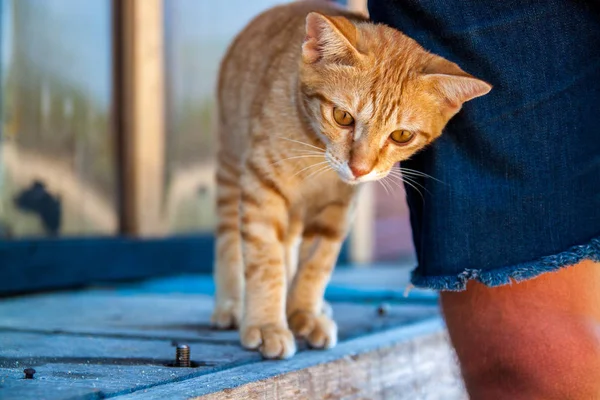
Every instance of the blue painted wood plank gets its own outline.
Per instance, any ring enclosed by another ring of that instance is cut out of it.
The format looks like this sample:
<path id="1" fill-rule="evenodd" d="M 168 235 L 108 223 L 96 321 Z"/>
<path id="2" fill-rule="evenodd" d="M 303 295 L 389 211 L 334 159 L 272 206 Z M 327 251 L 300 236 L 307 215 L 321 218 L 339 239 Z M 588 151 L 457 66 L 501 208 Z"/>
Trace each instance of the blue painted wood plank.
<path id="1" fill-rule="evenodd" d="M 214 237 L 208 236 L 185 236 L 156 239 L 104 238 L 8 241 L 0 241 L 0 294 L 74 287 L 102 281 L 110 281 L 139 279 L 177 273 L 191 273 L 210 272 L 212 268 Z"/>
<path id="2" fill-rule="evenodd" d="M 251 362 L 256 363 L 261 359 L 257 353 L 246 351 L 240 347 L 237 333 L 233 331 L 221 332 L 210 329 L 208 323 L 213 300 L 206 295 L 154 294 L 141 291 L 137 293 L 106 290 L 86 290 L 76 292 L 30 295 L 0 301 L 0 376 L 4 377 L 0 391 L 0 399 L 4 393 L 14 395 L 23 400 L 44 398 L 52 400 L 119 395 L 177 381 L 195 378 L 201 375 Z M 371 333 L 391 329 L 403 325 L 411 325 L 440 314 L 436 307 L 421 305 L 390 306 L 384 316 L 378 314 L 375 306 L 343 303 L 331 305 L 339 328 L 340 343 Z M 191 347 L 193 361 L 206 363 L 202 368 L 191 370 L 174 369 L 165 366 L 174 356 L 172 341 L 183 342 Z M 30 366 L 37 370 L 36 378 L 45 385 L 22 380 L 22 369 Z M 320 357 L 321 352 L 310 352 L 311 357 Z M 301 355 L 306 349 L 304 345 L 300 345 Z"/>
<path id="3" fill-rule="evenodd" d="M 358 268 L 349 267 L 336 270 L 326 290 L 325 296 L 327 300 L 340 302 L 375 303 L 387 302 L 397 304 L 415 303 L 420 304 L 437 304 L 438 296 L 435 291 L 416 289 L 407 290 L 408 279 L 406 270 L 374 265 Z M 212 275 L 181 275 L 177 276 L 151 279 L 135 284 L 120 285 L 114 288 L 124 294 L 144 291 L 151 293 L 180 293 L 213 295 L 215 290 Z M 365 279 L 366 274 L 369 278 Z"/>
<path id="4" fill-rule="evenodd" d="M 211 273 L 214 260 L 214 237 L 211 233 L 203 235 L 177 236 L 153 239 L 117 238 L 73 238 L 0 241 L 0 295 L 46 290 L 71 288 L 101 282 L 139 279 L 187 273 Z M 340 263 L 347 262 L 348 250 L 345 244 L 339 258 Z"/>
<path id="5" fill-rule="evenodd" d="M 0 390 L 0 398 L 5 399 L 5 389 L 22 400 L 63 399 L 81 398 L 82 396 L 104 398 L 191 378 L 218 371 L 227 366 L 233 366 L 252 361 L 256 362 L 261 359 L 257 354 L 245 351 L 234 345 L 213 344 L 203 343 L 190 345 L 192 352 L 192 359 L 200 364 L 194 368 L 176 368 L 167 366 L 174 360 L 174 349 L 169 340 L 143 340 L 127 338 L 110 338 L 89 336 L 53 335 L 17 332 L 0 332 L 0 374 L 2 378 Z M 33 380 L 24 380 L 22 370 L 32 366 L 36 371 Z"/>
<path id="6" fill-rule="evenodd" d="M 78 400 L 99 400 L 105 398 L 101 390 L 92 386 L 87 386 L 75 387 L 53 382 L 51 383 L 40 380 L 24 380 L 5 376 L 0 378 L 0 400 L 39 400 L 43 399 Z"/>
<path id="7" fill-rule="evenodd" d="M 20 297 L 0 302 L 0 331 L 101 335 L 105 337 L 124 337 L 147 338 L 233 345 L 237 346 L 239 341 L 237 331 L 218 332 L 210 328 L 209 322 L 213 304 L 212 298 L 205 295 L 150 293 L 143 291 L 123 291 L 88 290 L 81 292 L 71 292 Z M 436 305 L 391 305 L 382 317 L 377 313 L 378 306 L 348 303 L 332 303 L 335 318 L 338 324 L 341 339 L 355 337 L 361 334 L 413 322 L 440 314 Z"/>
<path id="8" fill-rule="evenodd" d="M 222 392 L 222 397 L 216 396 L 211 398 L 227 399 L 231 398 L 232 389 L 260 381 L 262 388 L 272 386 L 268 397 L 262 393 L 253 393 L 256 397 L 243 398 L 271 398 L 275 399 L 312 398 L 300 395 L 307 384 L 300 380 L 295 381 L 296 385 L 293 389 L 279 386 L 269 379 L 320 365 L 326 365 L 342 359 L 355 360 L 357 356 L 404 344 L 400 353 L 401 357 L 394 360 L 396 370 L 394 376 L 395 382 L 384 382 L 392 385 L 405 386 L 405 393 L 396 393 L 390 398 L 399 399 L 429 398 L 464 399 L 464 393 L 456 375 L 453 355 L 443 334 L 444 324 L 440 318 L 433 318 L 409 326 L 405 326 L 347 341 L 328 351 L 313 351 L 301 353 L 288 360 L 264 362 L 260 364 L 249 364 L 188 380 L 159 386 L 117 397 L 121 400 L 160 400 L 164 399 L 177 400 L 185 400 L 215 393 Z M 425 375 L 429 372 L 436 383 L 426 388 L 415 387 L 421 373 Z M 373 385 L 381 384 L 381 376 L 372 376 Z M 354 392 L 347 398 L 365 398 L 358 392 Z M 352 385 L 370 385 L 372 382 L 351 382 Z M 379 370 L 377 375 L 385 375 L 388 371 Z M 327 384 L 336 385 L 335 380 Z M 339 398 L 331 395 L 325 398 Z M 426 394 L 437 394 L 430 397 Z M 430 362 L 435 356 L 435 362 Z"/>
<path id="9" fill-rule="evenodd" d="M 125 337 L 148 338 L 214 343 L 238 344 L 238 336 L 236 331 L 218 332 L 210 328 L 209 323 L 213 302 L 211 297 L 203 295 L 185 295 L 173 294 L 123 293 L 99 290 L 88 290 L 80 292 L 73 292 L 33 295 L 3 300 L 0 304 L 0 330 L 27 332 L 83 334 L 94 334 L 109 337 Z"/>
<path id="10" fill-rule="evenodd" d="M 399 367 L 413 369 L 412 375 L 403 374 L 402 379 L 407 381 L 416 380 L 424 365 L 420 364 L 431 356 L 436 356 L 436 366 L 441 362 L 438 347 L 429 349 L 421 345 L 430 334 L 440 336 L 439 345 L 446 346 L 442 337 L 443 323 L 438 317 L 417 323 L 342 342 L 336 348 L 325 351 L 302 351 L 289 361 L 262 361 L 257 354 L 226 346 L 192 345 L 192 358 L 209 364 L 197 368 L 187 369 L 172 368 L 164 365 L 170 361 L 172 349 L 168 341 L 105 338 L 89 336 L 48 335 L 0 332 L 0 398 L 25 400 L 42 399 L 53 400 L 106 398 L 116 396 L 125 399 L 141 398 L 182 399 L 228 389 L 293 371 L 352 357 L 402 343 L 407 343 L 406 350 L 400 354 L 405 358 L 396 360 Z M 33 367 L 37 370 L 34 380 L 22 380 L 22 370 L 26 367 Z M 229 362 L 233 357 L 237 361 Z"/>
<path id="11" fill-rule="evenodd" d="M 212 308 L 212 278 L 208 275 L 186 275 L 152 280 L 145 283 L 110 285 L 77 291 L 29 295 L 4 299 L 0 303 L 0 377 L 4 376 L 0 396 L 15 396 L 21 399 L 37 398 L 60 399 L 111 396 L 136 391 L 152 390 L 153 387 L 196 378 L 210 370 L 199 370 L 182 375 L 162 365 L 175 352 L 170 345 L 173 340 L 189 344 L 192 349 L 192 360 L 205 362 L 216 368 L 234 368 L 251 362 L 255 370 L 268 367 L 269 363 L 258 363 L 260 358 L 257 353 L 244 351 L 240 346 L 236 331 L 220 332 L 209 328 L 209 319 Z M 377 311 L 377 305 L 348 302 L 354 297 L 343 295 L 344 302 L 331 304 L 338 324 L 341 345 L 348 341 L 401 326 L 409 326 L 429 318 L 439 316 L 439 309 L 432 303 L 408 304 L 391 304 L 381 316 Z M 397 271 L 375 268 L 370 270 L 345 270 L 333 282 L 342 286 L 343 292 L 354 285 L 361 290 L 376 291 L 378 287 L 392 289 L 405 279 L 395 275 Z M 21 379 L 22 369 L 31 365 L 40 373 L 35 384 Z M 330 357 L 329 352 L 311 352 L 310 358 Z M 300 358 L 305 357 L 305 346 L 300 346 Z M 365 274 L 371 275 L 371 280 L 363 279 Z M 398 282 L 392 282 L 391 276 L 397 276 Z"/>

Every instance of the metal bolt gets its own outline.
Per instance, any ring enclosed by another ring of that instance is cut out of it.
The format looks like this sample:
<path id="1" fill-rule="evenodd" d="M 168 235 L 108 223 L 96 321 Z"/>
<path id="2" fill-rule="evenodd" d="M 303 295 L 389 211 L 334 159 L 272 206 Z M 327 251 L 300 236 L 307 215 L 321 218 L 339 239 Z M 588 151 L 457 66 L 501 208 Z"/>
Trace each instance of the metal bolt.
<path id="1" fill-rule="evenodd" d="M 382 316 L 386 315 L 389 311 L 389 306 L 387 303 L 383 303 L 378 306 L 377 311 L 378 315 Z"/>
<path id="2" fill-rule="evenodd" d="M 190 349 L 188 345 L 177 345 L 176 350 L 176 355 L 175 366 L 178 367 L 191 367 L 190 353 Z"/>
<path id="3" fill-rule="evenodd" d="M 36 370 L 32 368 L 26 368 L 25 370 L 24 368 L 25 379 L 34 379 L 34 375 L 36 372 Z"/>

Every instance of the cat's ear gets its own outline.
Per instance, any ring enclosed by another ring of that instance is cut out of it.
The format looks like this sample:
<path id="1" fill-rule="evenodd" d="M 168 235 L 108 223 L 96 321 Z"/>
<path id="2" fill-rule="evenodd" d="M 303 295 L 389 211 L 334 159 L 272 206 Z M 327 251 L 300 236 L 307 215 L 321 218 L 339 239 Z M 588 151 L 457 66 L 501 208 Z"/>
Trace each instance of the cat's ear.
<path id="1" fill-rule="evenodd" d="M 428 83 L 434 94 L 440 97 L 444 113 L 451 116 L 457 113 L 465 102 L 484 95 L 488 93 L 493 87 L 486 82 L 476 78 L 463 71 L 458 65 L 441 57 L 437 57 L 424 69 L 421 79 Z"/>
<path id="2" fill-rule="evenodd" d="M 306 34 L 304 42 L 302 46 L 302 58 L 305 63 L 310 64 L 318 62 L 322 60 L 330 62 L 349 65 L 353 65 L 360 55 L 356 47 L 358 40 L 358 31 L 355 25 L 347 19 L 343 17 L 330 17 L 314 12 L 310 12 L 306 18 Z"/>

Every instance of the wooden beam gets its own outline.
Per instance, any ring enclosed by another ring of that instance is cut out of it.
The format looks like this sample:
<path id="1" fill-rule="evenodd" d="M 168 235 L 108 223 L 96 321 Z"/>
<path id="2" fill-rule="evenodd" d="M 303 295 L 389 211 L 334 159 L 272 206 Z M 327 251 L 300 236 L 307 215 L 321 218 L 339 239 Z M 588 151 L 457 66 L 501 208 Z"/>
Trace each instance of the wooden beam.
<path id="1" fill-rule="evenodd" d="M 379 400 L 389 399 L 408 400 L 429 398 L 444 399 L 467 399 L 466 394 L 462 385 L 453 350 L 449 344 L 442 320 L 437 318 L 364 336 L 340 343 L 337 347 L 324 351 L 303 351 L 286 361 L 264 361 L 252 362 L 213 373 L 204 374 L 185 380 L 152 387 L 119 397 L 123 400 L 161 400 L 166 398 L 204 400 L 255 399 L 290 400 L 337 399 L 362 399 Z"/>
<path id="2" fill-rule="evenodd" d="M 154 236 L 166 233 L 162 216 L 165 158 L 165 128 L 164 79 L 163 0 L 113 0 L 115 23 L 115 94 L 117 98 L 114 104 L 120 108 L 115 113 L 116 129 L 120 129 L 121 161 L 121 197 L 122 233 L 139 236 Z"/>
<path id="3" fill-rule="evenodd" d="M 336 358 L 324 356 L 324 362 L 275 375 L 268 378 L 246 383 L 236 387 L 234 378 L 241 376 L 236 374 L 214 374 L 211 385 L 225 384 L 229 386 L 221 391 L 195 397 L 189 396 L 193 400 L 263 399 L 284 400 L 304 400 L 327 399 L 385 400 L 390 399 L 407 400 L 427 398 L 460 399 L 466 398 L 463 388 L 460 383 L 457 369 L 453 361 L 453 354 L 445 334 L 440 332 L 413 337 L 408 341 L 397 343 L 389 342 L 365 352 L 350 352 L 345 357 Z M 319 358 L 316 354 L 311 354 L 312 361 Z M 401 328 L 397 328 L 396 333 L 402 333 Z"/>
<path id="4" fill-rule="evenodd" d="M 368 266 L 373 260 L 374 250 L 374 243 L 373 243 L 375 224 L 375 192 L 373 183 L 364 185 L 360 190 L 359 197 L 354 219 L 353 227 L 349 236 L 350 252 L 349 257 L 349 261 L 357 266 Z"/>
<path id="5" fill-rule="evenodd" d="M 144 279 L 176 274 L 195 273 L 209 274 L 212 270 L 214 255 L 214 235 L 188 236 L 179 235 L 174 237 L 152 238 L 73 238 L 57 240 L 35 239 L 12 241 L 0 239 L 0 296 L 46 290 L 66 289 L 88 285 L 93 282 L 113 282 L 127 280 Z"/>
<path id="6" fill-rule="evenodd" d="M 350 252 L 348 260 L 356 266 L 364 267 L 369 265 L 373 261 L 374 251 L 374 245 L 373 241 L 374 237 L 375 221 L 375 192 L 372 183 L 361 188 L 360 196 L 353 226 L 349 236 Z M 367 0 L 347 0 L 347 8 L 352 11 L 368 16 L 367 5 Z"/>

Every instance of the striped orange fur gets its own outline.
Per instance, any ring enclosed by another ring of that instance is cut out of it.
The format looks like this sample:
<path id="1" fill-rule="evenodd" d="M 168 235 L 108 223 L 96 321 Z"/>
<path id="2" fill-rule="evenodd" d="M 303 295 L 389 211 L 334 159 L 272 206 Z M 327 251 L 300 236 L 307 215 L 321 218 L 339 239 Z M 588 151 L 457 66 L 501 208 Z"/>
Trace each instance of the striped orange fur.
<path id="1" fill-rule="evenodd" d="M 221 329 L 239 326 L 242 345 L 258 350 L 267 358 L 287 358 L 295 353 L 294 334 L 305 339 L 314 348 L 326 348 L 336 345 L 337 325 L 324 310 L 323 294 L 349 226 L 359 183 L 385 178 L 395 163 L 407 158 L 438 137 L 448 120 L 459 111 L 464 102 L 489 92 L 490 85 L 465 73 L 453 63 L 427 52 L 415 42 L 394 29 L 370 23 L 364 18 L 322 2 L 299 1 L 270 9 L 257 17 L 234 39 L 221 65 L 218 90 L 219 124 L 218 172 L 216 177 L 218 216 L 215 278 L 217 290 L 213 324 Z"/>

